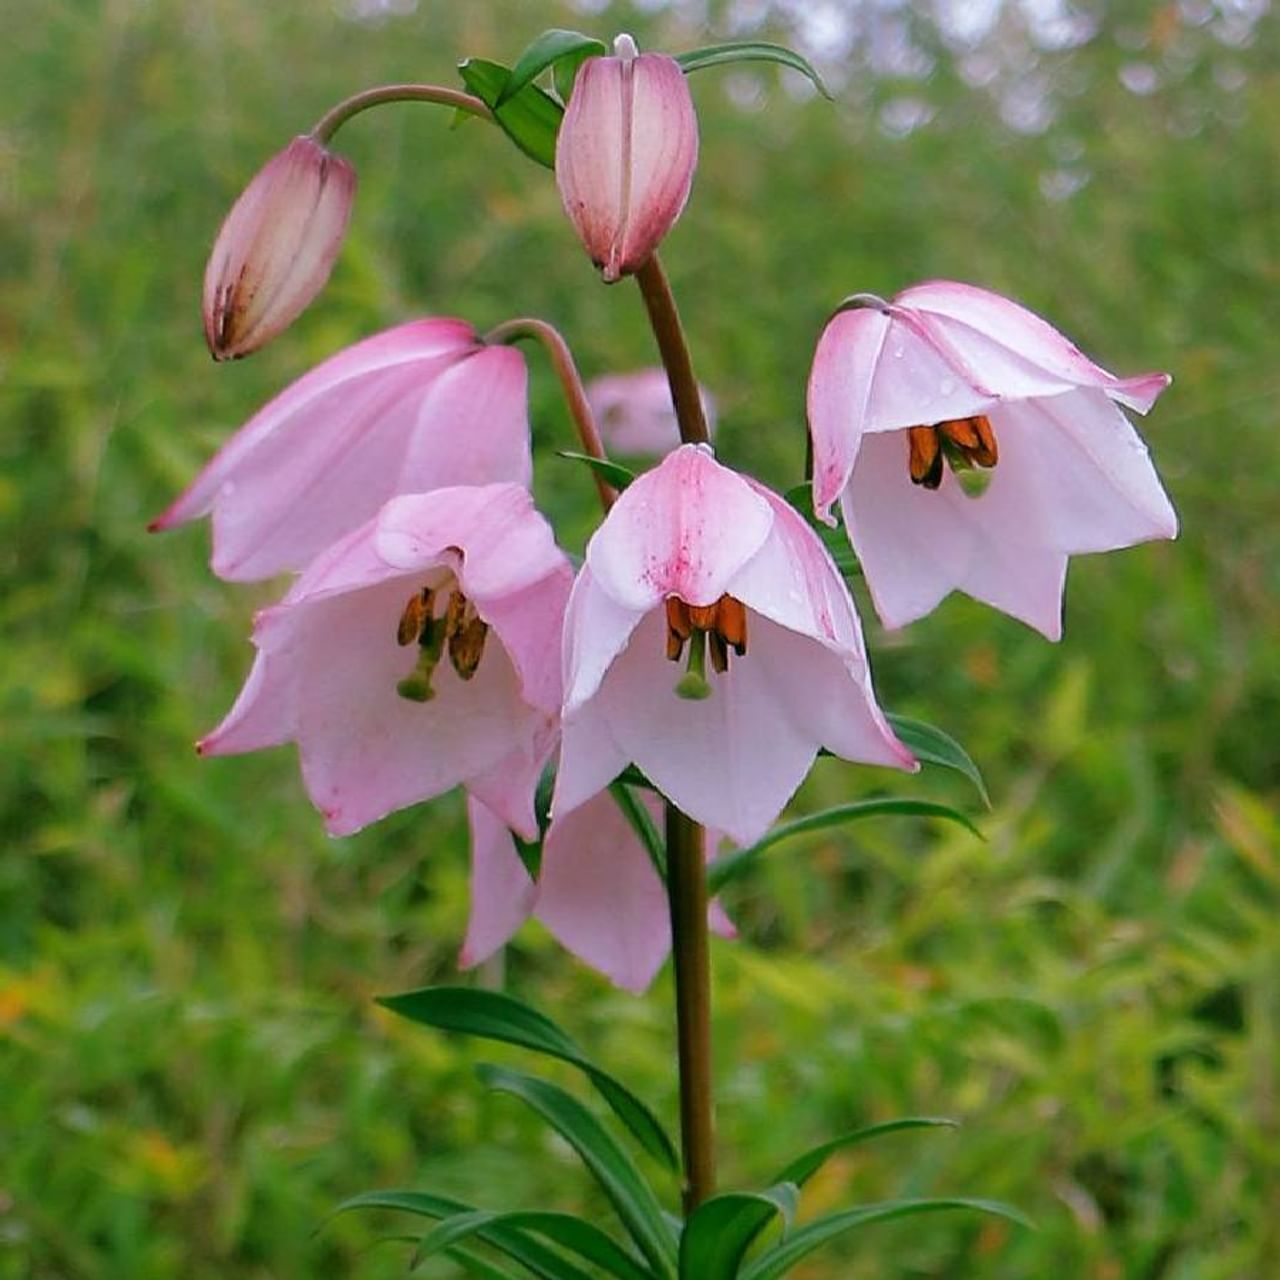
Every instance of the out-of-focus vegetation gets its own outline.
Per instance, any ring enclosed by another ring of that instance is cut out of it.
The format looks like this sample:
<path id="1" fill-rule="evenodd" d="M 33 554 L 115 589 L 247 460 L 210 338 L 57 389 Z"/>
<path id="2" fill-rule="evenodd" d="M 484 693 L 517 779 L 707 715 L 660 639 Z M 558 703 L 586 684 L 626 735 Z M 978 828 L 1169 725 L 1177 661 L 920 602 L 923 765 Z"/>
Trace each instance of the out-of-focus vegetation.
<path id="1" fill-rule="evenodd" d="M 1037 1234 L 959 1216 L 873 1230 L 809 1265 L 803 1276 L 1262 1280 L 1280 1266 L 1280 566 L 1277 311 L 1280 264 L 1280 29 L 1264 2 L 947 4 L 837 3 L 656 6 L 279 0 L 12 0 L 0 52 L 0 517 L 4 522 L 0 903 L 0 1276 L 7 1280 L 149 1280 L 401 1274 L 404 1247 L 372 1244 L 388 1224 L 350 1216 L 312 1233 L 338 1199 L 371 1186 L 427 1185 L 501 1206 L 583 1203 L 585 1178 L 510 1102 L 480 1097 L 467 1048 L 382 1016 L 370 997 L 451 977 L 466 908 L 465 830 L 456 797 L 400 815 L 350 841 L 327 841 L 301 793 L 292 752 L 200 763 L 189 745 L 228 705 L 248 664 L 248 616 L 273 590 L 227 588 L 208 575 L 203 531 L 149 539 L 142 528 L 230 431 L 273 391 L 345 342 L 418 312 L 460 313 L 483 328 L 522 312 L 562 325 L 588 375 L 653 361 L 635 290 L 599 286 L 561 215 L 553 182 L 489 128 L 409 105 L 362 117 L 340 135 L 363 184 L 349 243 L 323 300 L 274 347 L 244 364 L 213 368 L 199 339 L 199 277 L 220 215 L 260 162 L 345 93 L 379 79 L 451 79 L 458 56 L 512 57 L 536 31 L 559 22 L 674 49 L 756 31 L 800 41 L 838 85 L 834 107 L 771 68 L 697 74 L 704 151 L 691 207 L 664 249 L 704 379 L 721 403 L 721 455 L 783 485 L 799 478 L 807 359 L 827 308 L 843 294 L 942 274 L 1018 295 L 1119 372 L 1170 367 L 1177 381 L 1144 428 L 1184 520 L 1180 541 L 1074 563 L 1061 646 L 958 598 L 902 635 L 870 634 L 884 703 L 955 731 L 984 766 L 995 800 L 986 840 L 898 818 L 781 847 L 730 898 L 744 937 L 715 951 L 723 1183 L 760 1182 L 799 1147 L 860 1123 L 914 1112 L 960 1117 L 959 1133 L 901 1136 L 835 1160 L 812 1190 L 813 1208 L 901 1193 L 964 1193 L 1009 1199 L 1039 1221 Z M 545 1008 L 671 1118 L 675 1111 L 667 978 L 639 1002 L 611 990 L 529 926 L 506 957 L 509 988 Z M 546 368 L 533 352 L 540 495 L 573 545 L 592 520 L 589 477 L 551 454 L 570 430 Z M 811 806 L 883 786 L 883 777 L 824 761 L 796 803 Z M 902 787 L 970 805 L 961 785 L 928 773 Z"/>

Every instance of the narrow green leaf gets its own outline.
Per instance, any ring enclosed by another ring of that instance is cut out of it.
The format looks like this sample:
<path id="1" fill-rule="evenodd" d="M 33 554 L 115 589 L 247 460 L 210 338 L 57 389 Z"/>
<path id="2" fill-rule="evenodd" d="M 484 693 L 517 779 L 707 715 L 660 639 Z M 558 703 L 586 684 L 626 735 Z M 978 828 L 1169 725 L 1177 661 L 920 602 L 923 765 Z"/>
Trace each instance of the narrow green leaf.
<path id="1" fill-rule="evenodd" d="M 762 1192 L 735 1192 L 714 1196 L 699 1206 L 690 1217 L 681 1238 L 679 1260 L 679 1280 L 737 1280 L 744 1255 L 773 1217 L 780 1216 L 788 1226 L 794 1218 L 799 1189 L 791 1182 L 782 1182 Z"/>
<path id="2" fill-rule="evenodd" d="M 548 168 L 554 168 L 555 145 L 564 108 L 536 85 L 528 84 L 499 106 L 499 101 L 510 77 L 510 70 L 501 64 L 473 57 L 460 63 L 458 69 L 467 90 L 485 102 L 493 111 L 498 124 L 526 155 Z"/>
<path id="3" fill-rule="evenodd" d="M 815 1250 L 839 1236 L 864 1225 L 928 1212 L 967 1209 L 999 1216 L 1024 1227 L 1031 1227 L 1029 1221 L 1016 1210 L 999 1202 L 967 1198 L 939 1198 L 881 1202 L 833 1214 L 803 1226 L 753 1262 L 742 1272 L 741 1280 L 776 1280 Z"/>
<path id="4" fill-rule="evenodd" d="M 610 793 L 645 848 L 653 866 L 664 883 L 667 875 L 665 842 L 648 811 L 626 784 L 616 779 L 609 787 Z"/>
<path id="5" fill-rule="evenodd" d="M 625 1228 L 659 1277 L 674 1280 L 676 1247 L 675 1238 L 664 1218 L 658 1199 L 627 1154 L 599 1122 L 576 1098 L 548 1081 L 484 1063 L 477 1068 L 478 1077 L 490 1088 L 519 1098 L 551 1125 L 578 1153 L 614 1207 Z"/>
<path id="6" fill-rule="evenodd" d="M 801 1188 L 820 1170 L 829 1158 L 838 1151 L 896 1132 L 926 1128 L 957 1128 L 959 1123 L 951 1119 L 935 1117 L 908 1117 L 864 1127 L 818 1145 L 793 1160 L 777 1176 L 777 1182 L 792 1182 Z"/>
<path id="7" fill-rule="evenodd" d="M 439 986 L 377 999 L 382 1006 L 410 1020 L 437 1029 L 513 1044 L 570 1063 L 584 1072 L 620 1120 L 648 1153 L 672 1170 L 678 1169 L 678 1159 L 673 1143 L 652 1111 L 629 1089 L 582 1054 L 571 1038 L 548 1017 L 506 993 L 465 987 Z"/>
<path id="8" fill-rule="evenodd" d="M 611 460 L 599 459 L 583 453 L 565 450 L 559 450 L 557 456 L 585 464 L 603 479 L 620 492 L 628 487 L 636 478 L 634 473 L 627 468 Z"/>
<path id="9" fill-rule="evenodd" d="M 446 1251 L 446 1256 L 460 1265 L 469 1275 L 477 1277 L 481 1280 L 519 1280 L 514 1274 L 504 1270 L 470 1250 L 459 1248 L 452 1248 Z"/>
<path id="10" fill-rule="evenodd" d="M 972 759 L 959 743 L 939 728 L 914 718 L 890 714 L 886 717 L 899 738 L 922 762 L 935 764 L 958 771 L 971 781 L 987 808 L 991 807 L 990 798 L 980 771 Z"/>
<path id="11" fill-rule="evenodd" d="M 538 1235 L 575 1254 L 584 1261 L 599 1267 L 620 1280 L 653 1280 L 653 1274 L 592 1223 L 567 1214 L 536 1211 L 518 1211 L 501 1213 L 478 1211 L 448 1218 L 421 1239 L 414 1258 L 415 1268 L 432 1255 L 449 1251 L 460 1242 L 498 1228 L 509 1228 L 527 1235 Z"/>
<path id="12" fill-rule="evenodd" d="M 708 870 L 709 890 L 713 895 L 721 890 L 725 883 L 743 873 L 769 848 L 791 837 L 867 818 L 886 815 L 937 817 L 960 824 L 980 838 L 981 833 L 967 816 L 955 809 L 939 802 L 891 797 L 884 797 L 850 803 L 805 816 L 774 828 L 753 845 L 734 850 L 716 859 Z"/>
<path id="13" fill-rule="evenodd" d="M 562 29 L 549 29 L 534 39 L 518 57 L 509 78 L 498 99 L 498 105 L 503 105 L 547 68 L 565 60 L 574 61 L 575 66 L 587 57 L 607 53 L 607 47 L 602 41 L 579 32 Z"/>
<path id="14" fill-rule="evenodd" d="M 593 1280 L 588 1274 L 573 1266 L 558 1252 L 519 1231 L 503 1225 L 495 1225 L 477 1234 L 477 1238 L 524 1266 L 540 1280 Z M 382 1209 L 400 1211 L 439 1220 L 447 1219 L 460 1215 L 470 1216 L 478 1212 L 473 1205 L 424 1192 L 401 1190 L 366 1192 L 343 1203 L 336 1212 L 342 1212 L 353 1209 Z"/>
<path id="15" fill-rule="evenodd" d="M 747 41 L 708 46 L 676 55 L 675 59 L 686 73 L 708 67 L 725 65 L 746 61 L 764 61 L 776 63 L 798 71 L 809 79 L 824 97 L 831 99 L 832 95 L 819 74 L 809 61 L 800 54 L 784 46 L 767 42 Z"/>

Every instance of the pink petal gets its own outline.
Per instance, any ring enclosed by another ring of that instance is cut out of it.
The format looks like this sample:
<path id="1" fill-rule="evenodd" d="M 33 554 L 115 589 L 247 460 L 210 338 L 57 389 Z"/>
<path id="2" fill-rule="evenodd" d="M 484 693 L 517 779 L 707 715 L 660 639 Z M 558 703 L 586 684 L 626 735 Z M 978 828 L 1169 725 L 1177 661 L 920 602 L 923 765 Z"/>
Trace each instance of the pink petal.
<path id="1" fill-rule="evenodd" d="M 513 740 L 535 736 L 545 720 L 522 700 L 515 671 L 500 645 L 488 646 L 474 678 L 464 683 L 446 660 L 438 666 L 433 683 L 435 698 L 419 705 L 398 695 L 396 682 L 411 672 L 417 653 L 397 645 L 393 629 L 406 595 L 402 582 L 394 581 L 374 594 L 373 590 L 314 606 L 305 624 L 312 633 L 299 679 L 303 696 L 298 714 L 298 735 L 304 781 L 331 834 L 349 834 L 395 810 L 443 792 L 490 769 L 511 752 Z M 344 672 L 341 681 L 331 678 L 336 669 Z M 359 663 L 350 662 L 352 652 L 360 655 Z"/>
<path id="2" fill-rule="evenodd" d="M 592 699 L 566 720 L 554 812 L 560 818 L 586 789 L 582 783 L 604 743 L 617 743 L 615 760 L 634 761 L 661 791 L 694 819 L 722 830 L 739 843 L 750 843 L 769 828 L 807 772 L 820 746 L 817 728 L 796 720 L 790 700 L 797 675 L 827 690 L 832 678 L 849 683 L 841 661 L 816 643 L 788 632 L 763 618 L 750 617 L 748 656 L 733 660 L 727 673 L 714 677 L 712 697 L 698 703 L 678 698 L 674 688 L 682 669 L 665 658 L 665 617 L 659 608 L 646 616 Z"/>
<path id="3" fill-rule="evenodd" d="M 536 793 L 543 772 L 559 739 L 559 721 L 549 715 L 535 723 L 533 733 L 517 737 L 510 752 L 489 768 L 467 778 L 468 790 L 511 829 L 528 841 L 536 840 L 540 831 L 535 808 Z"/>
<path id="4" fill-rule="evenodd" d="M 564 635 L 564 712 L 568 715 L 594 694 L 610 665 L 623 648 L 644 615 L 644 609 L 631 609 L 619 604 L 597 584 L 589 565 L 584 565 L 575 581 L 565 616 Z"/>
<path id="5" fill-rule="evenodd" d="M 638 993 L 647 989 L 670 949 L 670 926 L 665 889 L 637 836 L 610 795 L 606 792 L 553 822 L 545 843 L 535 914 L 566 947 L 623 988 Z"/>
<path id="6" fill-rule="evenodd" d="M 771 508 L 741 477 L 717 463 L 707 447 L 686 444 L 670 454 L 656 469 L 640 477 L 623 494 L 589 544 L 585 560 L 599 586 L 624 608 L 642 611 L 669 595 L 677 595 L 692 605 L 713 604 L 726 589 L 727 580 L 761 547 L 773 523 Z"/>
<path id="7" fill-rule="evenodd" d="M 302 567 L 331 542 L 375 514 L 386 499 L 411 487 L 419 491 L 465 482 L 528 481 L 530 470 L 523 358 L 512 349 L 476 349 L 472 330 L 458 321 L 420 321 L 383 334 L 340 353 L 284 391 L 229 441 L 184 495 L 151 527 L 165 529 L 214 511 L 214 571 L 232 580 L 251 580 Z"/>
<path id="8" fill-rule="evenodd" d="M 306 788 L 334 834 L 347 834 L 386 814 L 467 781 L 506 822 L 531 836 L 536 832 L 531 799 L 554 733 L 560 618 L 569 588 L 569 570 L 526 491 L 514 484 L 441 491 L 394 501 L 382 514 L 319 555 L 278 606 L 261 614 L 254 635 L 259 654 L 249 681 L 229 716 L 201 745 L 208 753 L 230 753 L 297 739 Z M 435 669 L 432 700 L 419 704 L 399 696 L 396 684 L 413 670 L 419 651 L 397 643 L 397 624 L 408 597 L 452 570 L 492 629 L 475 677 L 464 683 L 446 659 Z M 473 567 L 480 591 L 471 591 L 467 571 Z M 543 704 L 532 703 L 525 690 L 537 690 Z"/>
<path id="9" fill-rule="evenodd" d="M 841 507 L 877 611 L 885 626 L 898 628 L 930 612 L 952 589 L 959 589 L 1011 614 L 1055 640 L 1061 636 L 1061 600 L 1067 554 L 1053 545 L 1045 529 L 1040 489 L 1026 481 L 1039 473 L 1034 453 L 1039 443 L 1016 431 L 1002 432 L 995 413 L 992 418 L 1002 455 L 981 498 L 969 498 L 949 469 L 936 492 L 912 485 L 907 468 L 907 444 L 903 433 L 866 437 Z"/>
<path id="10" fill-rule="evenodd" d="M 560 648 L 561 626 L 572 582 L 572 571 L 547 522 L 538 514 L 528 491 L 513 484 L 478 487 L 457 487 L 392 500 L 379 517 L 375 541 L 378 553 L 387 563 L 405 569 L 426 567 L 446 558 L 458 560 L 456 571 L 461 589 L 500 638 L 519 674 L 525 700 L 546 710 L 555 712 L 561 701 Z M 458 559 L 453 551 L 463 545 L 466 553 Z"/>
<path id="11" fill-rule="evenodd" d="M 1043 319 L 1008 298 L 968 284 L 934 280 L 907 289 L 894 298 L 894 305 L 917 313 L 930 334 L 952 355 L 961 370 L 981 371 L 981 379 L 1005 398 L 1049 395 L 1079 387 L 1097 387 L 1143 413 L 1170 381 L 1167 375 L 1156 373 L 1121 381 L 1089 359 L 1076 346 Z"/>
<path id="12" fill-rule="evenodd" d="M 397 493 L 421 492 L 443 486 L 509 481 L 528 487 L 532 481 L 528 411 L 528 368 L 520 351 L 510 346 L 483 347 L 445 369 L 433 380 L 419 404 L 416 429 L 411 433 L 395 489 Z"/>
<path id="13" fill-rule="evenodd" d="M 966 379 L 928 333 L 908 322 L 903 313 L 866 307 L 842 312 L 831 320 L 818 342 L 808 388 L 808 413 L 814 448 L 814 507 L 819 516 L 830 523 L 829 508 L 847 484 L 863 435 L 986 412 L 995 395 L 986 381 Z"/>
<path id="14" fill-rule="evenodd" d="M 466 935 L 459 959 L 460 968 L 468 968 L 481 963 L 506 943 L 532 911 L 535 895 L 534 885 L 516 851 L 507 826 L 484 805 L 469 795 L 467 805 L 471 836 L 471 854 L 470 913 Z"/>

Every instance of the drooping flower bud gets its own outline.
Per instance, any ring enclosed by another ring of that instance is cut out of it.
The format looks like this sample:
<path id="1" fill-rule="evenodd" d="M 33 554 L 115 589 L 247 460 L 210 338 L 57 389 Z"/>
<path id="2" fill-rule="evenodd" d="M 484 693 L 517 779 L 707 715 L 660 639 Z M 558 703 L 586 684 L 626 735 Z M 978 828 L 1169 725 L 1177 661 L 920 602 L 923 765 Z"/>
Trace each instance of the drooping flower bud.
<path id="1" fill-rule="evenodd" d="M 630 36 L 622 35 L 615 41 L 615 56 L 589 59 L 581 68 L 557 140 L 556 173 L 564 207 L 591 257 L 609 283 L 634 272 L 646 262 L 681 213 L 688 198 L 698 153 L 697 123 L 692 101 L 681 66 L 664 54 L 639 54 Z"/>
<path id="2" fill-rule="evenodd" d="M 355 168 L 311 137 L 301 135 L 268 161 L 247 186 L 226 217 L 209 258 L 204 281 L 203 315 L 206 338 L 214 359 L 223 360 L 248 355 L 270 341 L 293 322 L 326 283 L 346 232 L 356 188 Z"/>

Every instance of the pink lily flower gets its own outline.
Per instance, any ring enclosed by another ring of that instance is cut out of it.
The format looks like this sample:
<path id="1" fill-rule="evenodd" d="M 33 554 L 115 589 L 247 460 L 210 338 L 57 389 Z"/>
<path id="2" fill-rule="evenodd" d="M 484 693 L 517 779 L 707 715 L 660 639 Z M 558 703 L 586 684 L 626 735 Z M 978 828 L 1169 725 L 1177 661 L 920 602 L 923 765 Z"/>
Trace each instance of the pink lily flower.
<path id="1" fill-rule="evenodd" d="M 1171 379 L 1161 372 L 1120 380 L 1095 364 L 1046 322 L 1012 301 L 974 286 L 937 280 L 908 288 L 887 304 L 871 298 L 831 319 L 819 342 L 809 382 L 808 407 L 814 450 L 814 510 L 831 524 L 830 507 L 838 498 L 849 537 L 861 563 L 877 612 L 887 627 L 898 628 L 930 612 L 951 590 L 962 590 L 1057 640 L 1062 630 L 1062 599 L 1069 556 L 1177 536 L 1177 519 L 1143 444 L 1122 409 L 1146 413 Z"/>
<path id="2" fill-rule="evenodd" d="M 629 373 L 600 376 L 588 383 L 585 392 L 605 445 L 610 452 L 628 455 L 665 455 L 679 443 L 680 435 L 666 371 L 659 366 Z M 716 405 L 710 393 L 700 386 L 699 393 L 709 432 L 714 434 L 716 422 Z"/>
<path id="3" fill-rule="evenodd" d="M 256 615 L 253 640 L 258 652 L 245 686 L 227 718 L 197 745 L 203 755 L 235 754 L 296 741 L 305 787 L 333 835 L 349 834 L 393 811 L 464 784 L 522 836 L 537 836 L 532 797 L 553 742 L 560 691 L 559 650 L 562 620 L 573 573 L 526 489 L 514 484 L 449 488 L 395 498 L 374 518 L 317 556 L 280 603 Z"/>
<path id="4" fill-rule="evenodd" d="M 535 884 L 519 855 L 506 824 L 473 795 L 467 800 L 472 836 L 471 914 L 459 964 L 465 968 L 479 964 L 506 942 L 530 915 L 542 922 L 561 944 L 623 989 L 639 994 L 648 988 L 670 950 L 671 930 L 666 890 L 643 845 L 611 796 L 603 791 L 573 811 L 553 820 L 544 840 L 539 877 Z M 712 930 L 731 939 L 737 933 L 717 901 L 708 909 Z M 650 794 L 641 799 L 661 829 L 661 804 Z M 719 841 L 708 832 L 708 857 Z"/>
<path id="5" fill-rule="evenodd" d="M 390 497 L 449 486 L 509 481 L 528 486 L 532 476 L 527 405 L 527 371 L 522 354 L 510 346 L 483 346 L 470 326 L 459 320 L 430 317 L 398 326 L 348 347 L 304 375 L 264 407 L 226 443 L 185 492 L 149 528 L 163 531 L 213 513 L 213 572 L 228 580 L 250 581 L 302 568 L 326 546 L 373 516 Z"/>
<path id="6" fill-rule="evenodd" d="M 552 809 L 558 820 L 583 804 L 633 761 L 684 813 L 744 844 L 759 837 L 785 806 L 822 746 L 845 758 L 912 770 L 916 761 L 893 734 L 875 701 L 860 625 L 845 583 L 815 533 L 789 504 L 757 483 L 718 464 L 706 446 L 683 445 L 625 490 L 592 539 L 572 593 L 565 622 L 563 746 Z M 688 669 L 682 679 L 671 664 L 687 659 Z"/>
<path id="7" fill-rule="evenodd" d="M 682 212 L 689 195 L 698 154 L 697 120 L 684 73 L 673 58 L 659 54 L 639 54 L 633 38 L 621 34 L 615 41 L 615 56 L 591 58 L 580 67 L 557 139 L 555 172 L 565 210 L 606 283 L 634 272 L 647 261 Z"/>
<path id="8" fill-rule="evenodd" d="M 326 284 L 345 235 L 356 190 L 356 172 L 350 164 L 310 136 L 300 136 L 265 164 L 240 195 L 222 224 L 207 265 L 204 284 L 203 315 L 206 339 L 215 360 L 234 359 L 251 353 L 273 339 L 296 319 Z"/>

